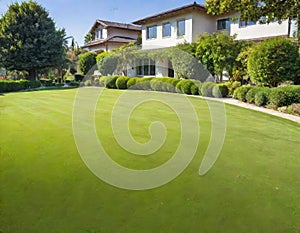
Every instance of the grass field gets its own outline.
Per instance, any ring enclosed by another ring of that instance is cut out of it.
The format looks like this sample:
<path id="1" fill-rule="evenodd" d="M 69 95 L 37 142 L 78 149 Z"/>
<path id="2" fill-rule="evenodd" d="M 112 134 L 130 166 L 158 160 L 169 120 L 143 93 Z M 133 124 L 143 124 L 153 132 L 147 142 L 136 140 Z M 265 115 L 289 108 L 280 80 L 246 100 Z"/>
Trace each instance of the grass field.
<path id="1" fill-rule="evenodd" d="M 195 98 L 190 98 L 198 114 L 201 131 L 199 146 L 195 157 L 187 169 L 173 181 L 159 188 L 146 191 L 129 191 L 116 188 L 105 183 L 92 174 L 82 161 L 75 144 L 72 129 L 72 110 L 77 89 L 3 94 L 0 98 L 0 141 L 1 145 L 0 158 L 0 233 L 32 233 L 39 232 L 72 233 L 159 232 L 229 232 L 243 232 L 300 233 L 300 125 L 286 120 L 233 106 L 226 106 L 227 116 L 227 132 L 223 149 L 214 167 L 204 176 L 198 176 L 198 170 L 209 141 L 211 127 L 208 107 L 205 101 Z M 130 154 L 121 148 L 114 139 L 110 123 L 111 111 L 115 101 L 122 91 L 114 90 L 106 90 L 97 105 L 96 118 L 97 133 L 107 151 L 116 162 L 128 167 L 138 169 L 146 169 L 155 167 L 169 159 L 180 137 L 180 127 L 176 115 L 167 107 L 155 102 L 142 105 L 134 111 L 130 123 L 132 134 L 140 143 L 149 140 L 148 127 L 151 121 L 159 119 L 166 125 L 169 133 L 165 144 L 155 155 L 144 157 Z M 170 98 L 184 98 L 180 95 L 170 95 Z M 155 95 L 168 95 L 163 92 Z M 90 88 L 91 92 L 98 90 Z"/>

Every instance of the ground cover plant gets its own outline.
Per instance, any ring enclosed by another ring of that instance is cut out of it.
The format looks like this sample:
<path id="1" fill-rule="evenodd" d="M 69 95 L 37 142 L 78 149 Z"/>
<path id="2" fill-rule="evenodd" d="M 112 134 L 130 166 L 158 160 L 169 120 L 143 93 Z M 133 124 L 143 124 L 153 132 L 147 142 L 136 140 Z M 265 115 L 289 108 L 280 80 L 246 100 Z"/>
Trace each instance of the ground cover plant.
<path id="1" fill-rule="evenodd" d="M 0 186 L 1 208 L 0 215 L 0 232 L 72 232 L 76 233 L 97 232 L 256 232 L 299 232 L 300 228 L 299 170 L 300 132 L 299 124 L 261 113 L 233 106 L 227 105 L 227 132 L 223 149 L 217 162 L 210 172 L 201 178 L 198 174 L 198 170 L 209 141 L 211 133 L 211 121 L 208 106 L 204 100 L 188 96 L 199 116 L 200 140 L 196 155 L 189 167 L 176 179 L 162 187 L 147 191 L 126 191 L 111 186 L 98 179 L 86 167 L 77 151 L 72 132 L 72 107 L 77 90 L 62 90 L 34 92 L 10 93 L 0 95 L 1 127 L 0 142 Z M 110 126 L 112 110 L 117 99 L 125 91 L 105 89 L 96 107 L 95 118 L 97 133 L 106 150 L 117 163 L 128 167 L 138 169 L 148 169 L 160 165 L 171 157 L 180 138 L 180 123 L 176 115 L 168 106 L 155 102 L 149 102 L 139 106 L 133 111 L 129 124 L 133 137 L 142 143 L 149 140 L 148 128 L 151 122 L 158 120 L 165 124 L 168 134 L 166 142 L 158 152 L 150 156 L 140 156 L 128 153 L 117 144 Z M 172 99 L 187 98 L 182 95 L 142 91 L 144 95 L 167 96 Z M 99 92 L 99 88 L 83 88 L 88 92 Z M 134 96 L 137 90 L 127 92 Z"/>

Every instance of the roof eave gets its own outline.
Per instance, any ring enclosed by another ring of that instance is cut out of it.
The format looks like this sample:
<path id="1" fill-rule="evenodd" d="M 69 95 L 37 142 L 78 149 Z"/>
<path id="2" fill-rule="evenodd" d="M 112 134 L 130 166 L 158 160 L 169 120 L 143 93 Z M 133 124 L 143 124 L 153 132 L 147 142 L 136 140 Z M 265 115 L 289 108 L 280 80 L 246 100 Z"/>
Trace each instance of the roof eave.
<path id="1" fill-rule="evenodd" d="M 147 23 L 152 21 L 156 21 L 166 17 L 168 17 L 176 15 L 185 11 L 192 10 L 198 10 L 206 13 L 207 11 L 205 7 L 199 4 L 194 4 L 196 3 L 192 4 L 181 7 L 167 11 L 151 16 L 145 18 L 132 22 L 134 24 L 139 25 L 143 25 Z"/>

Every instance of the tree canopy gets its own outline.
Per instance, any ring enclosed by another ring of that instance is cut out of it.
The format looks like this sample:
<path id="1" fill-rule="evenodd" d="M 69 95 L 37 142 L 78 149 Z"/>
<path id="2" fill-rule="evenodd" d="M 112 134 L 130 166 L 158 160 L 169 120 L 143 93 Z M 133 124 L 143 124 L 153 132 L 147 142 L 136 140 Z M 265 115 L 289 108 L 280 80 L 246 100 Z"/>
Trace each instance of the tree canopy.
<path id="1" fill-rule="evenodd" d="M 300 11 L 300 5 L 299 0 L 290 0 L 286 1 L 278 0 L 259 0 L 253 1 L 237 0 L 231 1 L 233 0 L 206 0 L 206 6 L 209 13 L 216 14 L 220 14 L 227 13 L 234 10 L 241 12 L 241 17 L 246 20 L 259 20 L 263 16 L 267 16 L 267 22 L 270 22 L 275 19 L 280 20 L 291 19 L 295 19 L 299 17 Z"/>
<path id="2" fill-rule="evenodd" d="M 65 30 L 57 30 L 54 22 L 49 16 L 48 12 L 41 6 L 35 2 L 30 0 L 29 2 L 16 3 L 12 4 L 0 20 L 0 64 L 8 70 L 25 70 L 29 72 L 30 78 L 36 78 L 37 72 L 38 70 L 43 68 L 60 66 L 64 59 L 64 49 L 63 45 L 65 34 Z"/>

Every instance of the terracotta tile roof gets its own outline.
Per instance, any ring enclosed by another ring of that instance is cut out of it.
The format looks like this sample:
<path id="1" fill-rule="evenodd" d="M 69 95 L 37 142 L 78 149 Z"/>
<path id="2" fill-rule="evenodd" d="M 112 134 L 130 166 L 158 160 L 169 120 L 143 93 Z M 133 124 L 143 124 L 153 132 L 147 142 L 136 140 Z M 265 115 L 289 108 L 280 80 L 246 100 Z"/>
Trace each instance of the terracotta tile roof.
<path id="1" fill-rule="evenodd" d="M 177 8 L 167 11 L 144 18 L 133 22 L 133 24 L 142 25 L 146 23 L 162 19 L 173 16 L 186 11 L 192 10 L 196 10 L 198 11 L 207 13 L 207 11 L 205 7 L 195 2 L 192 4 L 187 5 Z"/>
<path id="2" fill-rule="evenodd" d="M 114 36 L 109 38 L 103 39 L 95 40 L 88 43 L 81 47 L 84 48 L 92 46 L 99 45 L 111 42 L 112 43 L 128 43 L 135 42 L 136 40 L 136 39 L 128 37 L 118 36 Z"/>
<path id="3" fill-rule="evenodd" d="M 127 30 L 140 31 L 141 31 L 141 27 L 140 26 L 136 26 L 131 24 L 121 23 L 108 21 L 97 19 L 93 26 L 89 32 L 91 33 L 92 32 L 96 29 L 98 25 L 102 25 L 105 29 L 110 28 L 118 28 Z"/>

